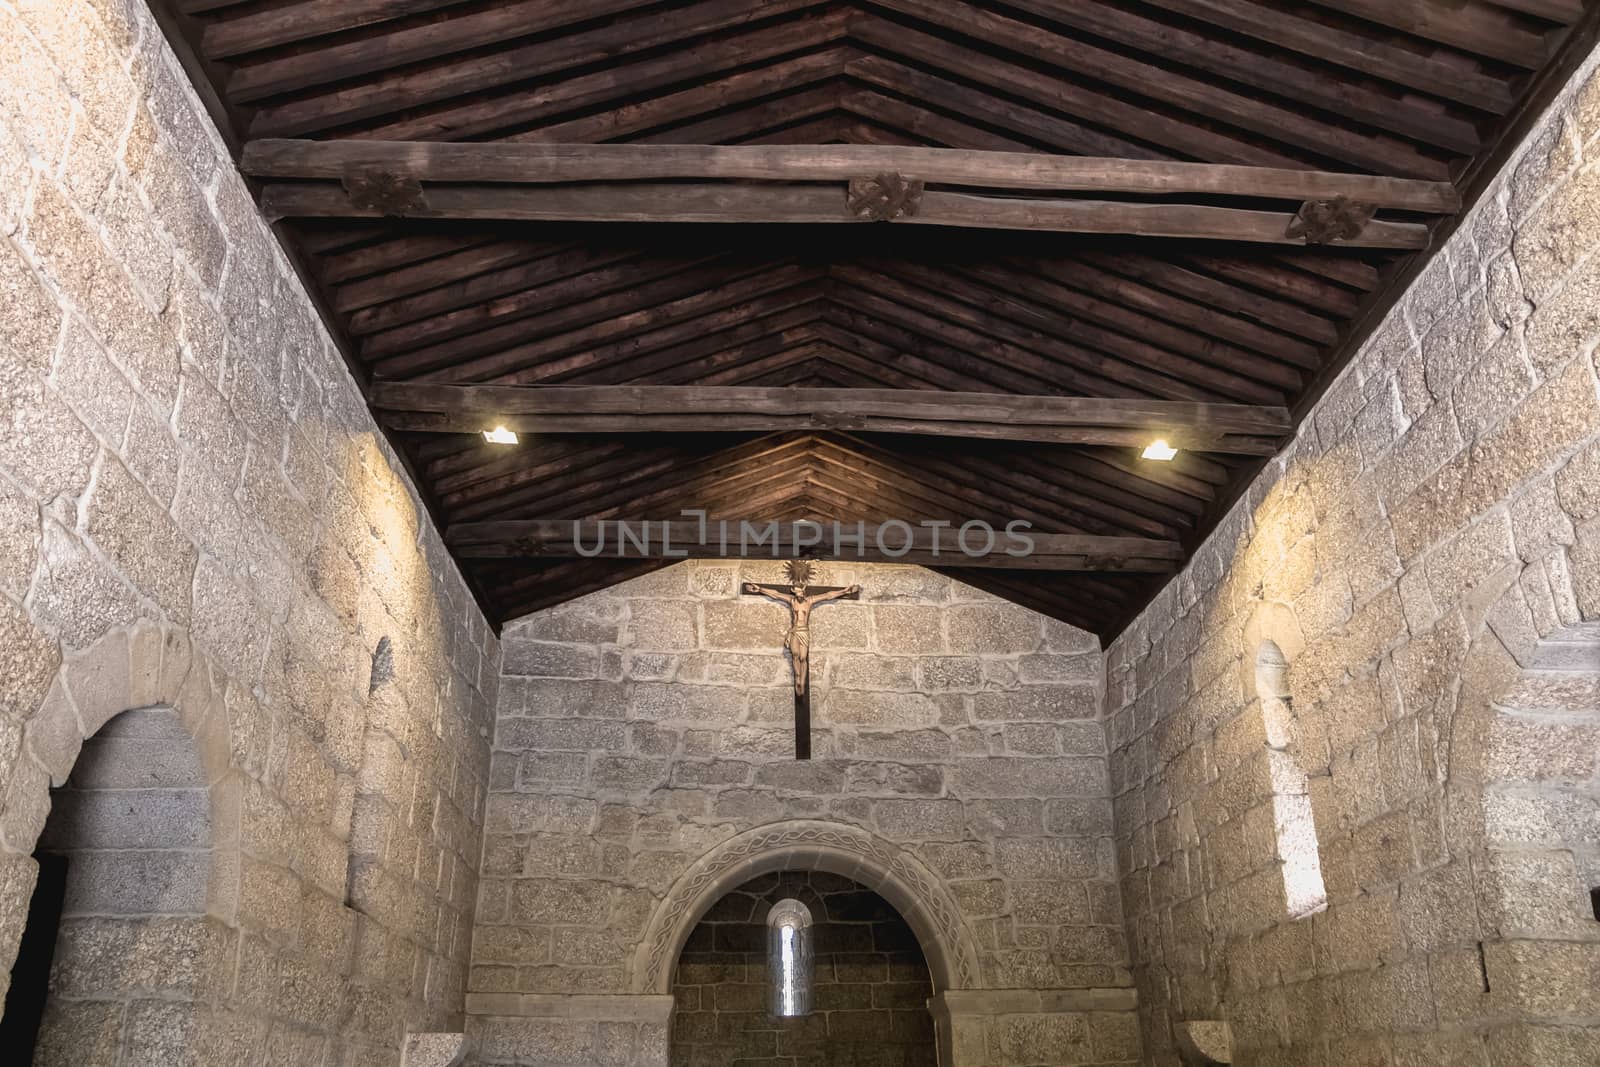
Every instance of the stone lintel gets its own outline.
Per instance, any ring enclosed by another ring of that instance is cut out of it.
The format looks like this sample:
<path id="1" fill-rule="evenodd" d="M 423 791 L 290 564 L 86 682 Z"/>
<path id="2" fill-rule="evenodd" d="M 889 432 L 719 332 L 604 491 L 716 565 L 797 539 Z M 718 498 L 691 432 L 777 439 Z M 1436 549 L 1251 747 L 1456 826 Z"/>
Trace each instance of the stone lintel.
<path id="1" fill-rule="evenodd" d="M 465 1008 L 467 1015 L 515 1018 L 534 1018 L 613 1022 L 626 1022 L 665 1025 L 670 1019 L 675 1001 L 672 995 L 583 995 L 484 993 L 468 993 Z"/>

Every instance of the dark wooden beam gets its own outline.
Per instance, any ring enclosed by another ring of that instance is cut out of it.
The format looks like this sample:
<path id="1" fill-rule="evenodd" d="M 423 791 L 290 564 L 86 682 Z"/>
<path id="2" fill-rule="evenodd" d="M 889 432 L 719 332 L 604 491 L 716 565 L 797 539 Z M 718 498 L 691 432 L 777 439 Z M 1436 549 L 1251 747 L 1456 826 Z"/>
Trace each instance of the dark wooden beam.
<path id="1" fill-rule="evenodd" d="M 1461 203 L 1450 183 L 1307 170 L 1114 158 L 1086 158 L 1012 152 L 886 146 L 828 145 L 711 146 L 707 145 L 456 143 L 347 140 L 329 141 L 273 139 L 247 143 L 241 165 L 247 173 L 264 178 L 343 179 L 354 170 L 386 171 L 424 182 L 531 185 L 553 183 L 610 183 L 688 179 L 702 181 L 841 182 L 895 172 L 932 184 L 972 188 L 1143 195 L 1195 195 L 1274 199 L 1298 202 L 1342 197 L 1383 208 L 1438 214 L 1454 213 Z"/>
<path id="2" fill-rule="evenodd" d="M 621 184 L 581 186 L 432 186 L 425 190 L 425 205 L 407 212 L 407 217 L 443 219 L 613 223 L 861 224 L 870 221 L 853 213 L 842 189 L 804 185 Z M 1024 200 L 930 191 L 923 195 L 916 214 L 900 216 L 896 223 L 1002 230 L 1080 233 L 1294 245 L 1305 245 L 1305 238 L 1289 236 L 1294 214 L 1206 206 L 1083 200 Z M 380 218 L 379 210 L 357 206 L 345 189 L 333 184 L 287 183 L 266 185 L 261 195 L 261 209 L 270 218 Z M 1340 247 L 1422 249 L 1429 245 L 1429 230 L 1422 224 L 1373 220 L 1355 237 L 1337 240 Z"/>
<path id="3" fill-rule="evenodd" d="M 1147 400 L 939 392 L 927 390 L 677 386 L 487 386 L 375 381 L 369 397 L 384 424 L 398 430 L 473 434 L 499 425 L 520 433 L 763 432 L 786 430 L 838 430 L 1054 443 L 1143 447 L 1160 436 L 1179 449 L 1270 456 L 1291 427 L 1284 408 Z"/>
<path id="4" fill-rule="evenodd" d="M 717 519 L 708 523 L 703 545 L 699 521 L 626 522 L 635 539 L 620 538 L 617 521 L 538 519 L 457 524 L 446 530 L 446 542 L 460 559 L 579 558 L 581 545 L 594 559 L 614 562 L 677 558 L 753 558 L 801 555 L 891 563 L 911 563 L 947 567 L 1076 572 L 1172 573 L 1183 554 L 1177 542 L 1142 538 L 1052 534 L 1018 530 L 1032 545 L 1026 555 L 1008 555 L 1007 548 L 1023 551 L 1022 542 L 1010 539 L 1004 529 L 996 529 L 995 548 L 985 555 L 969 555 L 959 547 L 957 528 L 934 529 L 912 524 L 861 525 L 861 549 L 846 541 L 835 554 L 832 526 L 819 526 L 821 543 L 796 545 L 794 525 L 765 519 L 749 522 L 754 533 L 741 544 L 742 522 L 727 519 L 728 542 L 724 547 Z M 988 544 L 985 533 L 973 529 L 967 545 L 975 550 Z M 753 542 L 777 525 L 777 545 L 769 537 L 759 546 Z M 856 537 L 856 523 L 840 524 L 845 538 Z M 801 531 L 801 540 L 809 540 L 811 531 Z"/>

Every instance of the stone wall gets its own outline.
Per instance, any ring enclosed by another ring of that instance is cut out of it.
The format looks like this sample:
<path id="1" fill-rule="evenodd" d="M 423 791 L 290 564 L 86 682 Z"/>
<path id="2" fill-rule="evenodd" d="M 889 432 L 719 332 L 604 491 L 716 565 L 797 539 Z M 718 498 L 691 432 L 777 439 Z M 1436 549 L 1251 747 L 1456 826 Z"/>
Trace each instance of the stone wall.
<path id="1" fill-rule="evenodd" d="M 829 565 L 827 582 L 863 584 L 862 601 L 823 605 L 813 617 L 814 761 L 793 760 L 793 694 L 783 645 L 788 613 L 776 603 L 740 595 L 741 581 L 777 581 L 776 564 L 683 563 L 507 627 L 471 990 L 497 1005 L 568 993 L 664 993 L 666 974 L 636 950 L 671 949 L 669 930 L 647 932 L 664 899 L 702 857 L 757 828 L 810 819 L 792 834 L 774 831 L 772 847 L 793 848 L 816 867 L 816 846 L 859 851 L 880 869 L 928 891 L 912 897 L 948 899 L 945 945 L 922 944 L 936 971 L 957 942 L 970 947 L 971 965 L 955 980 L 968 988 L 1124 987 L 1128 982 L 1115 881 L 1103 730 L 1097 721 L 1102 659 L 1095 639 L 918 567 Z M 920 918 L 890 897 L 916 928 Z"/>
<path id="2" fill-rule="evenodd" d="M 1119 862 L 1149 1063 L 1177 1064 L 1172 1028 L 1181 1020 L 1230 1020 L 1241 1064 L 1577 1064 L 1600 1060 L 1600 927 L 1590 909 L 1595 803 L 1587 789 L 1544 787 L 1592 779 L 1600 735 L 1586 716 L 1504 714 L 1494 706 L 1538 660 L 1541 639 L 1600 618 L 1600 394 L 1594 345 L 1599 336 L 1600 87 L 1589 64 L 1487 196 L 1324 398 L 1287 452 L 1271 465 L 1180 576 L 1108 652 L 1108 706 Z M 1287 662 L 1287 698 L 1257 683 L 1275 648 Z M 1303 792 L 1315 832 L 1310 856 L 1291 816 Z"/>
<path id="3" fill-rule="evenodd" d="M 396 1063 L 405 1031 L 460 1028 L 499 647 L 477 610 L 146 7 L 124 0 L 19 0 L 0 9 L 0 621 L 0 975 L 8 975 L 36 873 L 31 854 L 49 809 L 50 786 L 65 783 L 84 741 L 127 708 L 171 707 L 205 764 L 212 848 L 204 904 L 214 936 L 188 943 L 115 916 L 96 921 L 102 979 L 133 998 L 181 981 L 204 1002 L 195 1009 L 170 997 L 129 1024 L 118 1063 Z M 72 1062 L 102 1062 L 80 1047 Z"/>
<path id="4" fill-rule="evenodd" d="M 926 1005 L 932 991 L 927 963 L 909 925 L 884 899 L 844 877 L 813 872 L 764 875 L 721 898 L 695 927 L 680 956 L 672 987 L 676 1001 L 671 1063 L 680 1067 L 935 1067 L 934 1030 Z M 812 1010 L 804 1016 L 787 1020 L 773 1016 L 768 1009 L 771 988 L 767 916 L 773 906 L 786 898 L 798 900 L 811 911 L 813 959 Z"/>

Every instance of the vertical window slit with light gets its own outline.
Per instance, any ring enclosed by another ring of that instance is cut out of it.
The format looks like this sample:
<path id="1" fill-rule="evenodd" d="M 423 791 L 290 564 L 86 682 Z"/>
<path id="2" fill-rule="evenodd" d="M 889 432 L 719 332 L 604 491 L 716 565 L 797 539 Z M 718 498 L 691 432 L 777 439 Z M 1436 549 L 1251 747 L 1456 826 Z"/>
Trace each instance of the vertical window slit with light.
<path id="1" fill-rule="evenodd" d="M 811 1010 L 813 976 L 812 917 L 808 908 L 798 900 L 786 899 L 773 906 L 768 916 L 769 938 L 768 976 L 770 989 L 769 1006 L 772 1015 L 781 1018 L 793 1018 L 808 1015 Z"/>

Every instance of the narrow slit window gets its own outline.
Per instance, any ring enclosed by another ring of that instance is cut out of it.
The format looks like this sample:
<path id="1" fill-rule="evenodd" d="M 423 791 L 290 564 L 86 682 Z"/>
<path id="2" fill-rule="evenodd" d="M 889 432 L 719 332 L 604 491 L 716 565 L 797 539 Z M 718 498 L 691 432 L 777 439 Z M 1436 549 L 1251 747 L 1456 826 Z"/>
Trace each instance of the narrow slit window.
<path id="1" fill-rule="evenodd" d="M 801 1017 L 810 1014 L 812 1003 L 813 969 L 813 920 L 809 909 L 798 900 L 786 899 L 773 906 L 768 917 L 770 1009 L 772 1015 L 781 1018 Z"/>
<path id="2" fill-rule="evenodd" d="M 1296 721 L 1287 680 L 1288 662 L 1279 647 L 1269 640 L 1262 645 L 1257 658 L 1257 689 L 1264 719 L 1273 800 L 1276 841 L 1283 876 L 1288 914 L 1295 919 L 1323 910 L 1328 902 L 1321 865 L 1308 779 L 1297 755 Z"/>

